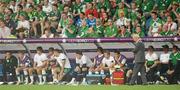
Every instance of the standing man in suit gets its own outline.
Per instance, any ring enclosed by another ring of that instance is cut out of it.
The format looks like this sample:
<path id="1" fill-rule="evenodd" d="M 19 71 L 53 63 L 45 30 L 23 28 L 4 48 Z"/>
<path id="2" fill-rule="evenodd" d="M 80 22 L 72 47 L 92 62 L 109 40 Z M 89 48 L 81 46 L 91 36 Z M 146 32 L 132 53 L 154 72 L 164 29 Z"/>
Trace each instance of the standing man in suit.
<path id="1" fill-rule="evenodd" d="M 136 80 L 137 80 L 138 74 L 139 73 L 140 73 L 143 84 L 144 85 L 148 84 L 147 83 L 146 75 L 145 70 L 145 46 L 143 42 L 142 43 L 141 39 L 138 34 L 133 34 L 132 36 L 133 40 L 135 43 L 135 49 L 133 50 L 135 58 L 134 63 L 133 73 L 130 83 L 130 85 L 134 85 Z"/>

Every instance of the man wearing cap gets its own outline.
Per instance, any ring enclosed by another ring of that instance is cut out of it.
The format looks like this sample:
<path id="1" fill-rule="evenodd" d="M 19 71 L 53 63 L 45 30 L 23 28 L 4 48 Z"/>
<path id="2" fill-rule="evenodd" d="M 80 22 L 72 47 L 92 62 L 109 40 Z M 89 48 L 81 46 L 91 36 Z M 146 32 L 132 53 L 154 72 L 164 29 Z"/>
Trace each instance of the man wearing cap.
<path id="1" fill-rule="evenodd" d="M 169 48 L 169 47 L 170 46 L 166 45 L 161 46 L 163 47 L 163 52 L 164 53 L 160 54 L 160 66 L 161 64 L 160 69 L 160 75 L 162 76 L 167 72 L 168 68 L 168 66 L 170 58 L 170 53 L 168 52 Z"/>
<path id="2" fill-rule="evenodd" d="M 134 63 L 133 73 L 130 83 L 130 85 L 134 85 L 136 80 L 137 80 L 138 74 L 140 72 L 143 85 L 146 85 L 147 83 L 146 75 L 145 68 L 144 63 L 145 65 L 145 46 L 141 40 L 142 39 L 138 36 L 140 35 L 134 34 L 132 36 L 134 42 L 135 40 L 135 47 L 133 51 L 134 52 L 135 60 L 134 58 L 135 65 Z"/>

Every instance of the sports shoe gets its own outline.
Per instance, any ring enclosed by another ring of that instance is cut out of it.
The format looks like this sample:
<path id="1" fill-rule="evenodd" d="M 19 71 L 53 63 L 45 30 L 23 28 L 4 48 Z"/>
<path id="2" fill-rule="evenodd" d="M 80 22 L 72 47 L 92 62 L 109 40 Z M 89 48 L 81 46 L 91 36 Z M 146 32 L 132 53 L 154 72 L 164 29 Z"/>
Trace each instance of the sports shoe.
<path id="1" fill-rule="evenodd" d="M 0 85 L 4 84 L 4 82 L 0 82 Z"/>
<path id="2" fill-rule="evenodd" d="M 80 84 L 83 85 L 88 85 L 87 82 L 84 81 Z"/>
<path id="3" fill-rule="evenodd" d="M 45 83 L 41 82 L 37 85 L 45 85 L 43 84 Z"/>
<path id="4" fill-rule="evenodd" d="M 72 85 L 76 83 L 73 81 L 70 82 L 65 85 Z"/>
<path id="5" fill-rule="evenodd" d="M 18 85 L 22 83 L 23 82 L 19 82 L 19 81 L 15 84 Z"/>
<path id="6" fill-rule="evenodd" d="M 35 82 L 30 82 L 29 85 L 33 85 L 34 83 Z"/>
<path id="7" fill-rule="evenodd" d="M 178 81 L 177 82 L 180 86 L 180 81 Z"/>
<path id="8" fill-rule="evenodd" d="M 11 85 L 15 82 L 8 82 L 8 85 Z"/>

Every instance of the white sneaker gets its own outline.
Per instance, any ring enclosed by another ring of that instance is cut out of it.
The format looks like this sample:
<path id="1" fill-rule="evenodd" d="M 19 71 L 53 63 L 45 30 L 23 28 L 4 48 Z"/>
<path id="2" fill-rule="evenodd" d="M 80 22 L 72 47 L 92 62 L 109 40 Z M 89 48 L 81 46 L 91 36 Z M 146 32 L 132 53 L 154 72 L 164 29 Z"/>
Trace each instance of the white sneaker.
<path id="1" fill-rule="evenodd" d="M 19 82 L 19 81 L 15 84 L 18 85 L 22 83 L 23 82 Z"/>
<path id="2" fill-rule="evenodd" d="M 34 83 L 35 82 L 30 82 L 29 85 L 33 85 Z"/>
<path id="3" fill-rule="evenodd" d="M 180 81 L 178 81 L 177 82 L 180 86 Z"/>
<path id="4" fill-rule="evenodd" d="M 0 82 L 0 85 L 4 84 L 4 82 Z"/>
<path id="5" fill-rule="evenodd" d="M 41 82 L 37 85 L 43 85 L 45 84 Z"/>
<path id="6" fill-rule="evenodd" d="M 42 82 L 43 85 L 47 83 L 46 82 Z"/>
<path id="7" fill-rule="evenodd" d="M 84 81 L 80 84 L 83 85 L 88 85 L 87 82 Z"/>
<path id="8" fill-rule="evenodd" d="M 73 81 L 70 82 L 66 84 L 68 85 L 72 85 L 76 83 Z"/>
<path id="9" fill-rule="evenodd" d="M 25 82 L 24 85 L 28 85 L 28 82 Z"/>
<path id="10" fill-rule="evenodd" d="M 77 82 L 70 85 L 77 86 L 79 85 L 79 82 Z"/>
<path id="11" fill-rule="evenodd" d="M 8 85 L 11 85 L 15 82 L 8 82 Z"/>
<path id="12" fill-rule="evenodd" d="M 155 85 L 156 84 L 160 84 L 160 81 L 156 81 Z"/>

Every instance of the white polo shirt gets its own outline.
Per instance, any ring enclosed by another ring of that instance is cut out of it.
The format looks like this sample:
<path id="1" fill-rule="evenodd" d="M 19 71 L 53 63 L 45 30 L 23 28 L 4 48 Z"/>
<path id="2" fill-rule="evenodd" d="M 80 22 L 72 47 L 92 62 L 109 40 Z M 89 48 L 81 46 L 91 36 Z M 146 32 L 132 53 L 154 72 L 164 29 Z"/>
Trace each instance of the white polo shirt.
<path id="1" fill-rule="evenodd" d="M 105 58 L 105 56 L 102 61 L 102 64 L 106 64 L 109 68 L 115 61 L 114 59 L 111 55 L 109 58 Z"/>
<path id="2" fill-rule="evenodd" d="M 170 59 L 170 53 L 162 53 L 160 56 L 160 62 L 163 63 L 168 63 Z"/>
<path id="3" fill-rule="evenodd" d="M 81 59 L 76 58 L 76 63 L 80 65 L 81 66 L 84 64 L 86 64 L 87 67 L 92 67 L 93 63 L 90 58 L 84 55 L 81 57 Z"/>
<path id="4" fill-rule="evenodd" d="M 147 53 L 145 57 L 146 60 L 149 61 L 154 61 L 158 59 L 158 55 L 154 52 L 150 55 L 150 53 Z"/>
<path id="5" fill-rule="evenodd" d="M 65 62 L 65 64 L 64 68 L 71 68 L 70 62 L 66 55 L 62 53 L 60 53 L 58 57 L 53 57 L 56 59 L 60 66 L 64 65 L 61 63 Z"/>
<path id="6" fill-rule="evenodd" d="M 37 64 L 37 68 L 38 67 L 43 65 L 43 61 L 47 60 L 48 59 L 46 55 L 47 54 L 42 53 L 41 55 L 37 54 L 35 54 L 34 58 L 34 62 L 38 63 Z"/>

